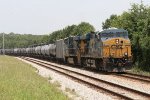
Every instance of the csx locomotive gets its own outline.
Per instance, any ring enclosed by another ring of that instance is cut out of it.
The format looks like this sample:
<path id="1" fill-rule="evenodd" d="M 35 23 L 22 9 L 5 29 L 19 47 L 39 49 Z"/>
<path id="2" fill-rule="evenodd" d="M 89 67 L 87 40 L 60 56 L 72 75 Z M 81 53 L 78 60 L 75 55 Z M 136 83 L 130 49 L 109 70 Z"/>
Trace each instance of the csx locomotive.
<path id="1" fill-rule="evenodd" d="M 98 70 L 102 70 L 110 72 L 116 71 L 114 72 L 119 72 L 126 71 L 124 70 L 130 68 L 132 62 L 131 49 L 131 45 L 130 41 L 128 37 L 128 33 L 126 30 L 113 28 L 114 29 L 107 29 L 100 32 L 91 32 L 84 35 L 75 36 L 71 36 L 64 39 L 57 40 L 54 44 L 41 45 L 28 47 L 29 48 L 20 48 L 10 49 L 6 49 L 6 54 L 13 55 L 38 57 L 50 59 L 55 59 L 56 61 L 68 63 L 72 63 L 79 66 L 83 67 L 87 66 L 94 67 Z"/>

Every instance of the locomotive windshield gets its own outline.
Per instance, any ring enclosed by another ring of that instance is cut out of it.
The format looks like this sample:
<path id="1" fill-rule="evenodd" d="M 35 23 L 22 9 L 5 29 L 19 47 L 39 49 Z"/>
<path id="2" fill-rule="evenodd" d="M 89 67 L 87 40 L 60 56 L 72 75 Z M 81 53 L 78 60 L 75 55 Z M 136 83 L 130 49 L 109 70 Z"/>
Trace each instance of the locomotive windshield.
<path id="1" fill-rule="evenodd" d="M 105 30 L 101 32 L 100 32 L 99 36 L 100 34 L 100 38 L 104 39 L 115 38 L 117 37 L 128 38 L 128 32 L 125 30 L 115 29 L 113 30 Z"/>
<path id="2" fill-rule="evenodd" d="M 102 32 L 101 37 L 106 38 L 113 38 L 114 37 L 114 33 L 103 33 Z"/>
<path id="3" fill-rule="evenodd" d="M 116 37 L 119 37 L 128 38 L 128 36 L 127 32 L 116 32 Z"/>

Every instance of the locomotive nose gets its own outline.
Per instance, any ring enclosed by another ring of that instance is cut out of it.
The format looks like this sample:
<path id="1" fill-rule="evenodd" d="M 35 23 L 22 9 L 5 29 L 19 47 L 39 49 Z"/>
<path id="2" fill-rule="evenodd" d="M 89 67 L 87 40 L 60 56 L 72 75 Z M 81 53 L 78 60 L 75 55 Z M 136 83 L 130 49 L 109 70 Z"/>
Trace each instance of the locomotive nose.
<path id="1" fill-rule="evenodd" d="M 130 52 L 129 51 L 131 50 L 130 46 L 130 42 L 128 40 L 122 39 L 120 37 L 119 42 L 118 47 L 119 45 L 119 47 L 117 51 L 118 52 L 118 56 L 123 57 L 125 57 L 130 56 Z"/>
<path id="2" fill-rule="evenodd" d="M 124 39 L 120 38 L 115 38 L 117 39 L 113 39 L 113 41 L 108 42 L 110 43 L 110 47 L 109 52 L 111 57 L 116 58 L 120 58 L 128 56 L 129 52 L 128 52 L 130 48 L 129 49 L 128 41 Z"/>
<path id="3" fill-rule="evenodd" d="M 130 45 L 130 41 L 126 39 L 122 38 L 114 38 L 103 42 L 104 44 L 103 53 L 105 58 L 106 57 L 121 58 L 122 58 L 129 55 L 130 47 L 129 49 Z"/>

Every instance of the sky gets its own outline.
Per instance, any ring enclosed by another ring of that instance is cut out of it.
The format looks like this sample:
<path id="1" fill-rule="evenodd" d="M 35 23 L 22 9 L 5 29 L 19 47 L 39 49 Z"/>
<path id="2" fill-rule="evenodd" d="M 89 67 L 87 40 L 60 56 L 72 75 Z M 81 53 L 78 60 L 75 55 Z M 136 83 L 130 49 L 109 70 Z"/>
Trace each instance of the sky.
<path id="1" fill-rule="evenodd" d="M 119 15 L 123 13 L 123 11 L 128 11 L 126 10 L 130 9 L 132 3 L 139 3 L 142 1 L 140 0 L 0 0 L 0 33 L 2 32 L 9 33 L 11 32 L 23 34 L 47 34 L 57 30 L 62 29 L 69 25 L 76 24 L 76 25 L 82 22 L 88 22 L 94 26 L 96 30 L 97 31 L 102 30 L 102 22 L 103 22 L 113 14 L 115 14 Z M 146 5 L 150 5 L 150 0 L 143 0 L 144 4 Z"/>

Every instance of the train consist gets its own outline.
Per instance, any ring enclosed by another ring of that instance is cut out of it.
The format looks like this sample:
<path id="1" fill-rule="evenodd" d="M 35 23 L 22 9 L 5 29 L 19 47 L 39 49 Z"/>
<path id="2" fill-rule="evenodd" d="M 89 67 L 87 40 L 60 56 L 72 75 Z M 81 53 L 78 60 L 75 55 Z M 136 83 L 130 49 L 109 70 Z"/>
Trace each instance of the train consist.
<path id="1" fill-rule="evenodd" d="M 130 41 L 128 37 L 128 33 L 126 30 L 122 29 L 109 29 L 99 32 L 91 32 L 81 36 L 71 36 L 64 39 L 57 40 L 54 44 L 41 45 L 28 47 L 28 48 L 5 49 L 5 53 L 9 55 L 26 56 L 37 57 L 44 58 L 66 63 L 72 63 L 79 66 L 83 67 L 87 66 L 94 67 L 98 70 L 102 70 L 110 72 L 115 71 L 120 72 L 124 71 L 129 68 L 130 68 L 132 60 L 130 59 L 132 58 L 131 53 L 131 45 Z"/>

